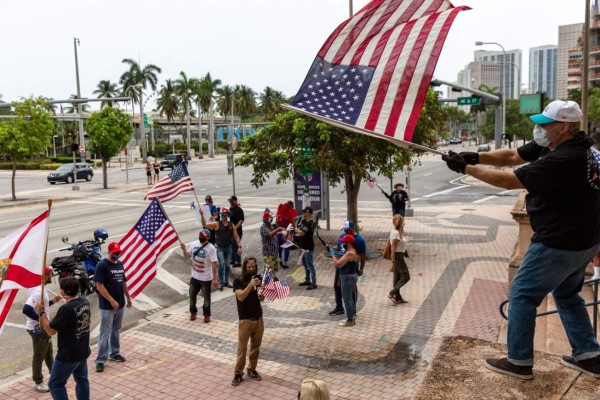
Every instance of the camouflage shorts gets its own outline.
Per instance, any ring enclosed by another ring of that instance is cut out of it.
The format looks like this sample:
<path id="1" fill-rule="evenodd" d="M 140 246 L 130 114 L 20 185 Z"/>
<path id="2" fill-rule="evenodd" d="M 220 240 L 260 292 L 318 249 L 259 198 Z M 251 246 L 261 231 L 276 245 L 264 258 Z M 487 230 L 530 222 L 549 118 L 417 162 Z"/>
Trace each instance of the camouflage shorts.
<path id="1" fill-rule="evenodd" d="M 277 272 L 279 268 L 278 257 L 271 255 L 264 255 L 263 257 L 264 269 L 265 271 L 269 269 L 271 269 L 275 272 L 276 270 Z"/>

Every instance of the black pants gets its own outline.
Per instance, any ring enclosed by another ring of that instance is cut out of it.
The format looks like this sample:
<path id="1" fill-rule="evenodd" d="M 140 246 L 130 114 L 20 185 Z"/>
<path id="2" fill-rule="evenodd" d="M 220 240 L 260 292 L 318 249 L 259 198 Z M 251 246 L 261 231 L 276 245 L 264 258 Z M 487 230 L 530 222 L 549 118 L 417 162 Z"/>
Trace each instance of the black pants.
<path id="1" fill-rule="evenodd" d="M 394 295 L 397 301 L 404 301 L 400 293 L 400 289 L 410 280 L 410 274 L 406 263 L 404 257 L 404 253 L 396 252 L 395 257 L 393 278 L 393 282 L 394 288 L 390 291 L 390 295 Z"/>
<path id="2" fill-rule="evenodd" d="M 189 309 L 191 313 L 197 313 L 198 311 L 196 304 L 197 300 L 197 296 L 201 290 L 202 291 L 203 301 L 203 316 L 210 316 L 211 314 L 210 305 L 211 307 L 211 281 L 201 281 L 191 277 L 190 282 L 189 292 L 190 302 L 190 307 Z"/>
<path id="3" fill-rule="evenodd" d="M 40 335 L 34 336 L 32 331 L 28 331 L 32 339 L 33 348 L 32 369 L 32 378 L 35 383 L 38 384 L 43 382 L 42 366 L 45 361 L 48 371 L 52 370 L 54 359 L 52 342 L 50 337 L 44 333 Z"/>

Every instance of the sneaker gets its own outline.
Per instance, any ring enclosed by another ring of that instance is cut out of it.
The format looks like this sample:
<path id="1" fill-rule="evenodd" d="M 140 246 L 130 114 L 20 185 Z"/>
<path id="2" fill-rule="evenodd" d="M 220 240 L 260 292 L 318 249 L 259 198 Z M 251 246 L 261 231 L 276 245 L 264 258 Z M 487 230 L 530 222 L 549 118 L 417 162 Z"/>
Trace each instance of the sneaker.
<path id="1" fill-rule="evenodd" d="M 305 281 L 301 283 L 297 286 L 310 286 L 311 284 L 312 283 L 308 282 Z"/>
<path id="2" fill-rule="evenodd" d="M 342 308 L 335 308 L 329 312 L 329 315 L 332 316 L 341 315 L 345 313 L 344 309 Z"/>
<path id="3" fill-rule="evenodd" d="M 262 380 L 262 378 L 260 374 L 255 370 L 250 370 L 252 371 L 248 371 L 248 376 L 252 379 L 258 381 Z"/>
<path id="4" fill-rule="evenodd" d="M 204 317 L 204 323 L 209 323 L 210 321 L 210 316 L 206 315 Z"/>
<path id="5" fill-rule="evenodd" d="M 281 265 L 281 268 L 283 269 L 287 269 L 290 267 L 288 265 L 284 263 L 284 264 Z"/>
<path id="6" fill-rule="evenodd" d="M 343 321 L 338 324 L 338 325 L 342 327 L 350 327 L 355 326 L 355 322 Z"/>
<path id="7" fill-rule="evenodd" d="M 223 287 L 232 288 L 234 287 L 228 282 L 224 284 L 223 283 Z"/>
<path id="8" fill-rule="evenodd" d="M 493 358 L 489 358 L 485 360 L 484 365 L 487 368 L 495 372 L 503 374 L 520 379 L 525 380 L 529 380 L 533 379 L 532 366 L 519 366 L 512 363 L 505 358 L 497 359 Z"/>
<path id="9" fill-rule="evenodd" d="M 392 303 L 396 304 L 394 305 L 398 304 L 398 301 L 396 299 L 394 294 L 389 294 L 388 297 Z"/>
<path id="10" fill-rule="evenodd" d="M 97 363 L 96 366 L 95 370 L 100 373 L 104 371 L 104 364 L 102 363 Z"/>
<path id="11" fill-rule="evenodd" d="M 221 291 L 223 291 L 224 284 L 219 284 L 218 286 L 218 290 Z"/>
<path id="12" fill-rule="evenodd" d="M 284 262 L 283 261 L 279 261 L 280 268 L 281 266 L 283 269 L 284 265 Z"/>
<path id="13" fill-rule="evenodd" d="M 310 285 L 306 287 L 306 290 L 313 290 L 319 288 L 317 287 L 319 286 L 315 285 L 310 284 Z"/>
<path id="14" fill-rule="evenodd" d="M 39 383 L 34 385 L 34 390 L 36 390 L 38 392 L 49 392 L 49 389 L 47 385 L 43 382 Z"/>
<path id="15" fill-rule="evenodd" d="M 231 383 L 232 386 L 237 386 L 241 383 L 243 379 L 241 374 L 235 374 L 233 379 Z"/>
<path id="16" fill-rule="evenodd" d="M 561 363 L 566 366 L 573 369 L 577 370 L 595 378 L 600 378 L 600 356 L 594 357 L 589 359 L 578 361 L 573 357 L 567 356 L 563 356 L 561 359 Z"/>
<path id="17" fill-rule="evenodd" d="M 111 356 L 107 360 L 117 362 L 121 362 L 121 363 L 126 361 L 126 360 L 123 356 L 118 354 L 119 355 Z"/>
<path id="18" fill-rule="evenodd" d="M 190 315 L 190 320 L 192 321 L 196 320 L 197 314 L 196 312 L 191 312 Z"/>

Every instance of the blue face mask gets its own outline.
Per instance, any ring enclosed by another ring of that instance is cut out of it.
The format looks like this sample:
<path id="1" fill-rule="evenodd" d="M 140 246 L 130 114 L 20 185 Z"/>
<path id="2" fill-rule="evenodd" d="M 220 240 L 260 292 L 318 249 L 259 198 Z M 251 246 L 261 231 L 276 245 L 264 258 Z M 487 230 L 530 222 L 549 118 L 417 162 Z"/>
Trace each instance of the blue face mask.
<path id="1" fill-rule="evenodd" d="M 115 261 L 119 259 L 120 255 L 120 253 L 111 253 L 111 256 Z"/>

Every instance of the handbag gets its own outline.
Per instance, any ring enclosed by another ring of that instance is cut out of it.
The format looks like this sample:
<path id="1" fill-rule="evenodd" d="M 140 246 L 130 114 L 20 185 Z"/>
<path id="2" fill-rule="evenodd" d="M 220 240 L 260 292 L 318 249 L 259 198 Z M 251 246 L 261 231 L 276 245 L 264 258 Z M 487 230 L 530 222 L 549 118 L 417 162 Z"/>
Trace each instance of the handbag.
<path id="1" fill-rule="evenodd" d="M 385 247 L 381 254 L 384 259 L 390 260 L 392 259 L 391 254 L 391 244 L 389 239 L 388 239 Z"/>

